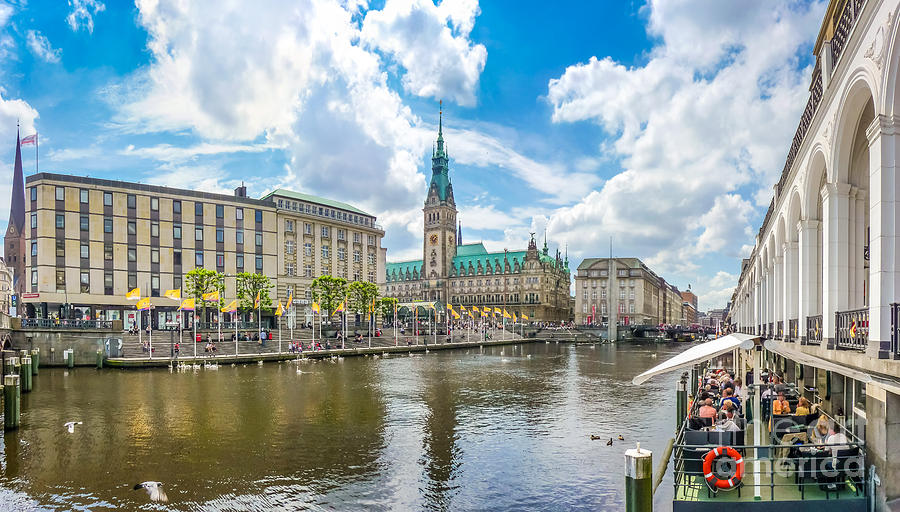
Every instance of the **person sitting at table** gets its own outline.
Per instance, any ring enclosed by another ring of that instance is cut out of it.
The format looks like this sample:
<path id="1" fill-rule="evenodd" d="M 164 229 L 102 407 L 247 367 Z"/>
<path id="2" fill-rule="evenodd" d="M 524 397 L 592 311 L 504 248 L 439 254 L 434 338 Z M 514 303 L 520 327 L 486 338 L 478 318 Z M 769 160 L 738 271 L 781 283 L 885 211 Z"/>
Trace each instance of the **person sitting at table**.
<path id="1" fill-rule="evenodd" d="M 698 415 L 701 418 L 708 418 L 715 419 L 717 416 L 717 410 L 712 405 L 712 398 L 707 398 L 704 402 L 704 404 L 699 408 Z"/>
<path id="2" fill-rule="evenodd" d="M 804 397 L 800 397 L 797 407 L 794 414 L 798 416 L 805 416 L 810 414 L 810 405 L 808 400 Z"/>
<path id="3" fill-rule="evenodd" d="M 815 425 L 810 428 L 808 439 L 808 443 L 819 445 L 825 444 L 829 433 L 828 418 L 823 414 L 819 416 L 819 417 Z"/>
<path id="4" fill-rule="evenodd" d="M 733 402 L 729 401 L 723 401 L 718 412 L 717 417 L 720 421 L 726 418 L 727 412 L 731 411 L 734 412 L 737 410 Z"/>
<path id="5" fill-rule="evenodd" d="M 733 432 L 742 430 L 735 421 L 734 411 L 730 408 L 726 410 L 725 419 L 719 421 L 716 425 L 715 430 L 720 431 Z"/>
<path id="6" fill-rule="evenodd" d="M 790 414 L 791 412 L 790 406 L 787 400 L 785 399 L 783 391 L 779 391 L 778 396 L 772 405 L 773 414 L 777 415 L 781 415 Z"/>
<path id="7" fill-rule="evenodd" d="M 732 395 L 734 389 L 726 387 L 723 391 L 722 398 L 721 402 L 723 405 L 728 402 L 732 403 L 735 409 L 735 410 L 739 410 L 741 405 L 740 400 L 736 397 Z"/>

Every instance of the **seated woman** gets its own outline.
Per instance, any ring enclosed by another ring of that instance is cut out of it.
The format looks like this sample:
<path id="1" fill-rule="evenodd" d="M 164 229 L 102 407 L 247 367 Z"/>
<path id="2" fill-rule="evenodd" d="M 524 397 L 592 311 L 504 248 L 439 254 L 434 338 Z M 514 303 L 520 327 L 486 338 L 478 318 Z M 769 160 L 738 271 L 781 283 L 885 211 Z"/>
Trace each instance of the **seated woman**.
<path id="1" fill-rule="evenodd" d="M 810 414 L 810 405 L 808 400 L 804 397 L 800 397 L 796 410 L 794 412 L 795 415 L 800 416 L 805 416 Z"/>
<path id="2" fill-rule="evenodd" d="M 701 405 L 698 411 L 698 416 L 702 418 L 710 418 L 715 419 L 717 416 L 717 410 L 712 405 L 712 398 L 707 398 L 702 406 Z"/>
<path id="3" fill-rule="evenodd" d="M 779 391 L 778 396 L 772 405 L 772 410 L 773 414 L 778 415 L 782 415 L 791 414 L 791 409 L 789 404 L 787 400 L 785 399 L 783 391 Z"/>

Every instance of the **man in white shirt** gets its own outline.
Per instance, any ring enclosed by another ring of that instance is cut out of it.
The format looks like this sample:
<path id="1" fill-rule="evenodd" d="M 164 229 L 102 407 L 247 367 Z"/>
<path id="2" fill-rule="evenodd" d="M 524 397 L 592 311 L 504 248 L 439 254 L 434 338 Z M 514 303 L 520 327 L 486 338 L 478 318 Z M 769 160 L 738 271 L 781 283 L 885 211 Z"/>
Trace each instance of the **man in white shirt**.
<path id="1" fill-rule="evenodd" d="M 826 440 L 826 445 L 835 445 L 833 446 L 826 447 L 832 452 L 832 456 L 836 459 L 838 451 L 849 449 L 848 440 L 841 426 L 835 423 L 830 430 L 830 434 Z"/>
<path id="2" fill-rule="evenodd" d="M 726 411 L 726 415 L 725 419 L 720 421 L 716 426 L 716 431 L 724 431 L 729 432 L 740 431 L 741 429 L 734 420 L 734 412 L 731 408 Z"/>

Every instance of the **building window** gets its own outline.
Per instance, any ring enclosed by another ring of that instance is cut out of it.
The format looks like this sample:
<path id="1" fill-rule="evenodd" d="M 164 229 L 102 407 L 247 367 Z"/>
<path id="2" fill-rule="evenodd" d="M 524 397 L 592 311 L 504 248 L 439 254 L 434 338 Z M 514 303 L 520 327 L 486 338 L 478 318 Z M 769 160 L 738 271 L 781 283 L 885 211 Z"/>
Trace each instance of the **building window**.
<path id="1" fill-rule="evenodd" d="M 198 226 L 196 227 L 195 228 L 195 241 L 202 241 L 203 239 L 203 228 L 199 226 Z"/>
<path id="2" fill-rule="evenodd" d="M 217 228 L 216 231 L 216 242 L 219 243 L 224 243 L 224 229 L 222 228 Z"/>
<path id="3" fill-rule="evenodd" d="M 286 263 L 285 268 L 285 272 L 287 276 L 294 276 L 295 274 L 295 267 L 294 263 Z"/>
<path id="4" fill-rule="evenodd" d="M 56 270 L 56 289 L 58 293 L 66 293 L 66 287 L 65 270 Z"/>
<path id="5" fill-rule="evenodd" d="M 113 204 L 113 197 L 111 192 L 104 192 L 103 197 L 103 202 L 104 206 L 109 206 L 110 208 Z"/>
<path id="6" fill-rule="evenodd" d="M 294 221 L 290 220 L 286 220 L 285 223 L 285 231 L 288 232 L 292 233 L 294 230 Z"/>
<path id="7" fill-rule="evenodd" d="M 195 204 L 195 216 L 200 217 L 204 216 L 203 215 L 203 204 L 198 202 L 196 203 Z"/>
<path id="8" fill-rule="evenodd" d="M 88 204 L 89 200 L 89 193 L 87 189 L 80 189 L 80 194 L 79 192 L 80 199 L 80 203 L 84 204 Z"/>
<path id="9" fill-rule="evenodd" d="M 255 235 L 255 245 L 259 247 L 263 246 L 263 238 L 262 233 L 257 232 Z"/>
<path id="10" fill-rule="evenodd" d="M 32 241 L 31 244 L 31 255 L 32 257 L 36 257 L 37 255 L 37 243 L 36 241 Z M 32 262 L 33 264 L 35 263 L 33 262 Z"/>
<path id="11" fill-rule="evenodd" d="M 203 265 L 203 252 L 201 251 L 195 251 L 195 266 L 198 267 L 202 267 Z"/>
<path id="12" fill-rule="evenodd" d="M 635 313 L 635 305 L 634 303 L 630 303 L 629 306 L 629 313 Z"/>
<path id="13" fill-rule="evenodd" d="M 312 224 L 310 223 L 304 223 L 304 234 L 311 235 L 312 233 Z"/>
<path id="14" fill-rule="evenodd" d="M 304 266 L 304 275 L 309 278 L 312 277 L 312 266 L 308 264 Z"/>
<path id="15" fill-rule="evenodd" d="M 33 212 L 30 216 L 31 228 L 36 230 L 37 226 L 37 214 Z"/>
<path id="16" fill-rule="evenodd" d="M 359 233 L 354 233 L 353 236 L 353 242 L 356 243 L 361 243 L 361 234 Z"/>
<path id="17" fill-rule="evenodd" d="M 337 232 L 337 239 L 341 241 L 345 240 L 345 230 L 341 229 L 338 229 Z"/>
<path id="18" fill-rule="evenodd" d="M 368 245 L 370 246 L 374 246 L 375 244 L 375 236 L 373 235 L 369 235 L 368 238 Z"/>
<path id="19" fill-rule="evenodd" d="M 257 272 L 261 272 L 263 269 L 263 259 L 262 255 L 256 255 L 255 260 L 255 267 Z"/>
<path id="20" fill-rule="evenodd" d="M 150 226 L 150 236 L 153 237 L 159 237 L 159 223 L 155 222 L 152 222 Z"/>
<path id="21" fill-rule="evenodd" d="M 128 194 L 127 197 L 127 208 L 132 209 L 136 208 L 136 196 L 132 194 Z"/>
<path id="22" fill-rule="evenodd" d="M 181 251 L 173 251 L 173 265 L 178 266 L 182 265 L 182 255 Z"/>
<path id="23" fill-rule="evenodd" d="M 60 229 L 64 229 L 65 227 L 65 218 L 64 214 L 56 214 L 55 221 L 56 219 L 56 228 Z"/>
<path id="24" fill-rule="evenodd" d="M 158 211 L 159 209 L 159 199 L 153 196 L 150 200 L 150 207 L 151 211 Z"/>
<path id="25" fill-rule="evenodd" d="M 215 205 L 216 218 L 224 218 L 224 205 Z"/>
<path id="26" fill-rule="evenodd" d="M 308 256 L 312 256 L 312 244 L 310 243 L 304 243 L 304 255 L 310 257 Z"/>
<path id="27" fill-rule="evenodd" d="M 370 265 L 374 265 L 375 263 L 375 254 L 373 253 L 369 253 L 368 256 L 368 264 Z"/>
<path id="28" fill-rule="evenodd" d="M 220 268 L 224 267 L 224 254 L 222 253 L 217 253 L 216 256 L 216 265 L 219 269 Z"/>
<path id="29" fill-rule="evenodd" d="M 81 293 L 90 293 L 90 277 L 89 272 L 80 272 L 80 289 Z"/>
<path id="30" fill-rule="evenodd" d="M 86 215 L 81 215 L 79 218 L 80 223 L 79 221 L 80 229 L 82 231 L 88 231 L 89 229 L 89 217 Z"/>
<path id="31" fill-rule="evenodd" d="M 31 273 L 31 283 L 32 287 L 36 287 L 38 283 L 38 274 L 37 270 L 32 270 Z"/>
<path id="32" fill-rule="evenodd" d="M 324 238 L 328 238 L 329 236 L 329 227 L 327 226 L 322 226 L 321 229 L 321 237 Z"/>
<path id="33" fill-rule="evenodd" d="M 114 275 L 112 271 L 104 271 L 104 295 L 112 295 L 114 290 Z"/>
<path id="34" fill-rule="evenodd" d="M 130 235 L 136 235 L 136 221 L 128 221 L 127 224 L 127 234 Z"/>
<path id="35" fill-rule="evenodd" d="M 360 263 L 361 261 L 361 252 L 358 250 L 354 250 L 353 253 L 353 259 L 354 263 Z"/>
<path id="36" fill-rule="evenodd" d="M 241 208 L 236 208 L 236 212 L 235 210 L 236 216 L 236 220 L 243 220 L 244 216 L 243 215 L 243 209 Z"/>
<path id="37" fill-rule="evenodd" d="M 135 262 L 137 261 L 136 254 L 136 248 L 132 247 L 128 247 L 130 248 L 127 248 L 127 261 L 130 262 Z"/>
<path id="38" fill-rule="evenodd" d="M 323 245 L 321 251 L 323 260 L 324 259 L 328 259 L 330 254 L 330 247 L 327 245 Z"/>
<path id="39" fill-rule="evenodd" d="M 113 249 L 113 244 L 111 243 L 105 243 L 104 246 L 104 260 L 107 261 L 112 261 L 114 252 Z"/>
<path id="40" fill-rule="evenodd" d="M 244 234 L 243 230 L 236 230 L 236 244 L 243 244 L 244 242 Z"/>
<path id="41" fill-rule="evenodd" d="M 104 218 L 104 233 L 113 233 L 113 219 L 109 218 Z"/>
<path id="42" fill-rule="evenodd" d="M 176 214 L 180 214 L 182 211 L 182 205 L 180 200 L 174 200 L 173 203 L 173 213 Z"/>
<path id="43" fill-rule="evenodd" d="M 65 240 L 63 239 L 57 239 L 56 242 L 56 257 L 65 257 Z"/>
<path id="44" fill-rule="evenodd" d="M 182 237 L 182 226 L 179 224 L 174 224 L 173 227 L 173 238 L 179 241 Z"/>
<path id="45" fill-rule="evenodd" d="M 285 250 L 286 254 L 290 255 L 294 254 L 295 242 L 292 240 L 287 240 L 285 243 Z"/>
<path id="46" fill-rule="evenodd" d="M 262 210 L 257 209 L 256 211 L 255 209 L 255 219 L 256 223 L 262 223 L 263 219 L 263 214 Z"/>
<path id="47" fill-rule="evenodd" d="M 173 276 L 173 288 L 176 289 L 181 289 L 182 287 L 182 277 L 180 276 Z"/>
<path id="48" fill-rule="evenodd" d="M 242 254 L 237 254 L 236 257 L 236 267 L 239 269 L 243 269 L 244 265 L 244 255 Z"/>
<path id="49" fill-rule="evenodd" d="M 160 279 L 158 275 L 151 275 L 151 281 L 150 285 L 151 289 L 151 296 L 158 297 L 160 290 Z"/>
<path id="50" fill-rule="evenodd" d="M 58 201 L 64 201 L 65 197 L 65 188 L 63 187 L 55 187 L 55 199 Z"/>
<path id="51" fill-rule="evenodd" d="M 344 261 L 346 256 L 346 252 L 345 248 L 341 247 L 339 247 L 337 251 L 338 260 L 340 261 Z"/>
<path id="52" fill-rule="evenodd" d="M 30 200 L 32 201 L 36 201 L 37 199 L 37 188 L 35 187 L 30 187 Z"/>
<path id="53" fill-rule="evenodd" d="M 159 257 L 160 253 L 158 248 L 152 248 L 150 254 L 150 262 L 154 264 L 158 264 L 159 262 Z"/>
<path id="54" fill-rule="evenodd" d="M 137 276 L 136 272 L 129 272 L 127 276 L 127 288 L 130 290 L 137 288 Z"/>
<path id="55" fill-rule="evenodd" d="M 80 258 L 83 259 L 89 259 L 89 245 L 83 242 L 80 246 Z"/>

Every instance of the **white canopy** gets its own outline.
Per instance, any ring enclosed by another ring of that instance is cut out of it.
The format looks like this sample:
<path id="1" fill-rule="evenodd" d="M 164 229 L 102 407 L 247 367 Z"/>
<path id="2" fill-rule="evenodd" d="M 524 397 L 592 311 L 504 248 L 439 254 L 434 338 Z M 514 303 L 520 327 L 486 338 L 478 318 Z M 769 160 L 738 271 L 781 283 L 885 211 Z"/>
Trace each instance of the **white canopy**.
<path id="1" fill-rule="evenodd" d="M 754 335 L 739 333 L 733 333 L 693 347 L 654 367 L 633 378 L 633 383 L 639 385 L 654 376 L 669 372 L 711 359 L 717 356 L 731 351 L 737 348 L 750 349 L 754 346 L 753 340 L 759 337 Z"/>
<path id="2" fill-rule="evenodd" d="M 767 340 L 764 344 L 765 349 L 783 356 L 798 363 L 811 366 L 843 375 L 847 377 L 866 383 L 873 381 L 871 375 L 800 351 L 788 347 L 785 343 L 773 340 Z"/>

